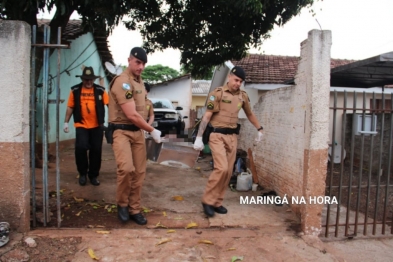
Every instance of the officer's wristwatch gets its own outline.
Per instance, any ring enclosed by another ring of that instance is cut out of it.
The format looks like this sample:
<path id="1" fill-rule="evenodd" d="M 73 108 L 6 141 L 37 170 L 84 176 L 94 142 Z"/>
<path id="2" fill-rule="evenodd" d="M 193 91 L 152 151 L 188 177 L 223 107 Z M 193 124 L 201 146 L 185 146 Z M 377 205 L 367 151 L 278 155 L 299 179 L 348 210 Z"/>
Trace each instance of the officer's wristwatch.
<path id="1" fill-rule="evenodd" d="M 263 127 L 261 125 L 260 128 L 257 129 L 257 131 L 263 130 Z"/>

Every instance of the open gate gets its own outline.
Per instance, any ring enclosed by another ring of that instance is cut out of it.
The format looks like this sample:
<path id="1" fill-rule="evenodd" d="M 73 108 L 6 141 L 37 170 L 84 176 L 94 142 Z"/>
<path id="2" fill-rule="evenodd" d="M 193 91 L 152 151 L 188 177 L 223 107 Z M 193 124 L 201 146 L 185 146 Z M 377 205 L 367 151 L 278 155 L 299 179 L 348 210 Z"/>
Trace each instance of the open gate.
<path id="1" fill-rule="evenodd" d="M 46 226 L 49 219 L 49 203 L 48 180 L 48 103 L 56 103 L 56 185 L 57 207 L 57 224 L 59 228 L 61 224 L 60 191 L 59 148 L 59 115 L 60 93 L 60 56 L 62 48 L 69 48 L 68 45 L 61 45 L 61 27 L 58 28 L 57 40 L 57 44 L 51 44 L 50 39 L 50 27 L 44 24 L 43 37 L 43 43 L 37 43 L 37 28 L 33 25 L 32 32 L 31 69 L 30 116 L 30 131 L 31 165 L 31 178 L 32 183 L 31 187 L 32 201 L 32 226 L 36 227 L 36 220 L 37 202 L 35 162 L 36 158 L 36 114 L 42 114 L 42 160 L 43 164 L 42 169 L 42 201 L 43 225 Z M 56 93 L 56 99 L 53 101 L 48 100 L 49 78 L 49 58 L 51 49 L 57 49 L 57 70 L 55 91 Z M 43 51 L 42 68 L 42 95 L 41 97 L 42 109 L 39 113 L 36 109 L 37 89 L 38 86 L 36 76 L 37 65 L 36 61 L 37 57 L 37 48 Z"/>
<path id="2" fill-rule="evenodd" d="M 393 234 L 393 210 L 392 169 L 391 165 L 392 161 L 393 103 L 393 92 L 388 98 L 383 89 L 381 93 L 367 92 L 360 93 L 334 92 L 333 105 L 330 109 L 331 133 L 331 144 L 329 150 L 329 157 L 326 182 L 326 196 L 334 197 L 339 204 L 329 204 L 325 206 L 322 217 L 323 237 L 342 237 L 346 238 L 380 236 Z"/>

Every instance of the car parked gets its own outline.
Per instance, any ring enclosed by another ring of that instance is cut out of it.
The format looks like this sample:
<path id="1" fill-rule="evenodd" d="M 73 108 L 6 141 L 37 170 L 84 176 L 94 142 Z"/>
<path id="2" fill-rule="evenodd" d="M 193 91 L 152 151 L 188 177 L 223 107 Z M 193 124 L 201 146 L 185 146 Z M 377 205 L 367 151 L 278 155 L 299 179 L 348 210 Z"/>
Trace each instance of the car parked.
<path id="1" fill-rule="evenodd" d="M 175 133 L 179 135 L 184 133 L 185 125 L 184 119 L 189 118 L 186 116 L 183 117 L 179 111 L 184 109 L 181 107 L 174 107 L 172 103 L 169 99 L 161 98 L 148 98 L 152 101 L 154 112 L 154 121 L 152 125 L 157 129 L 161 131 L 163 135 L 171 133 Z"/>

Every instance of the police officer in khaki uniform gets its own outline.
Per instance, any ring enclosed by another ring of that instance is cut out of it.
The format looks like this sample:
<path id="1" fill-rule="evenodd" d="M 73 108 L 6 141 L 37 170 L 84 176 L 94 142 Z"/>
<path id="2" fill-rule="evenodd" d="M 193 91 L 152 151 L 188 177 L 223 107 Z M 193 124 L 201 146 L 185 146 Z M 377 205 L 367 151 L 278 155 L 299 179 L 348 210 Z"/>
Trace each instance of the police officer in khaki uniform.
<path id="1" fill-rule="evenodd" d="M 211 125 L 212 131 L 209 138 L 209 146 L 212 153 L 214 164 L 214 169 L 208 180 L 202 200 L 202 204 L 204 212 L 207 216 L 212 217 L 215 213 L 226 214 L 227 210 L 222 204 L 225 192 L 231 177 L 236 156 L 237 144 L 237 130 L 238 113 L 242 107 L 248 119 L 255 126 L 258 133 L 256 141 L 260 141 L 262 137 L 262 127 L 250 107 L 248 95 L 245 91 L 240 90 L 241 85 L 245 79 L 245 72 L 241 67 L 236 66 L 231 69 L 227 84 L 212 91 L 208 97 L 207 109 L 201 121 L 197 136 L 194 145 L 194 150 L 202 150 L 204 147 L 202 136 L 208 124 Z"/>
<path id="2" fill-rule="evenodd" d="M 148 83 L 144 83 L 146 92 L 147 93 L 145 98 L 146 108 L 146 118 L 149 125 L 152 125 L 154 121 L 154 111 L 152 101 L 147 98 L 147 94 L 150 92 L 150 88 L 151 88 L 149 84 Z"/>
<path id="3" fill-rule="evenodd" d="M 146 224 L 147 220 L 141 213 L 141 207 L 140 203 L 142 186 L 145 177 L 146 167 L 146 155 L 145 140 L 143 130 L 149 132 L 157 144 L 161 142 L 161 132 L 155 129 L 146 122 L 145 98 L 146 94 L 144 84 L 141 78 L 141 74 L 144 70 L 147 59 L 146 53 L 142 48 L 136 47 L 131 50 L 128 60 L 128 68 L 120 75 L 113 79 L 110 85 L 109 100 L 109 122 L 108 129 L 113 130 L 113 142 L 112 146 L 116 160 L 117 166 L 117 181 L 116 200 L 118 207 L 118 217 L 123 222 L 127 222 L 130 218 L 140 225 Z"/>

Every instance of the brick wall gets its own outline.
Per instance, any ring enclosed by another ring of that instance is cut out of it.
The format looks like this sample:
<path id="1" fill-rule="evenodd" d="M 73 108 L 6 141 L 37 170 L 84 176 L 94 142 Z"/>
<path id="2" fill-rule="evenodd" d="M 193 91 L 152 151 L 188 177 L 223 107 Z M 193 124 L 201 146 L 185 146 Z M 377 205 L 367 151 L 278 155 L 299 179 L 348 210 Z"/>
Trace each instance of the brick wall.
<path id="1" fill-rule="evenodd" d="M 324 196 L 325 186 L 328 140 L 329 118 L 330 57 L 331 35 L 330 31 L 313 30 L 309 32 L 308 39 L 301 44 L 301 56 L 295 81 L 296 85 L 277 89 L 263 93 L 258 102 L 254 106 L 253 111 L 264 128 L 264 137 L 262 142 L 255 144 L 256 128 L 247 120 L 241 120 L 242 127 L 239 139 L 239 148 L 246 150 L 250 147 L 253 151 L 260 185 L 275 191 L 281 196 L 287 195 L 292 210 L 301 218 L 302 229 L 305 234 L 318 235 L 321 229 L 321 217 L 322 205 L 294 205 L 291 201 L 292 197 L 305 197 Z"/>

